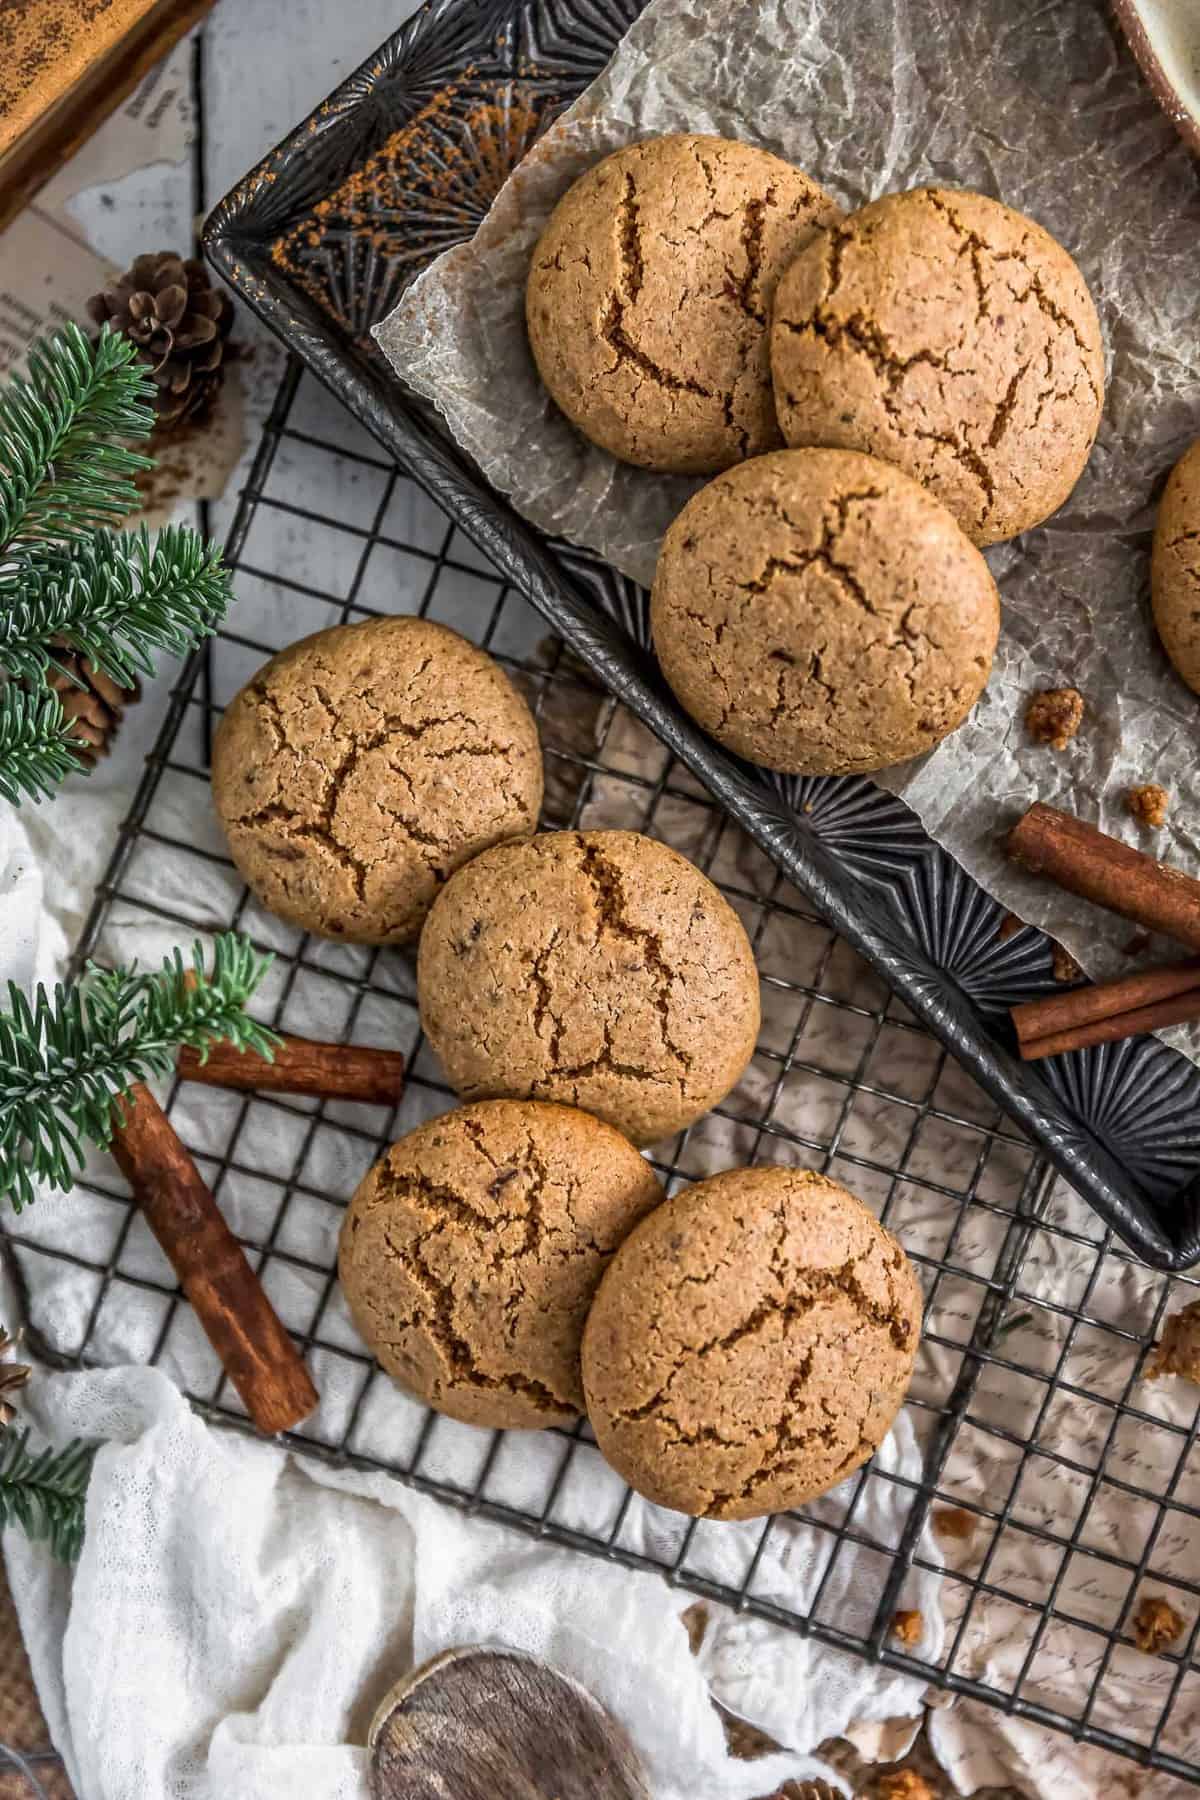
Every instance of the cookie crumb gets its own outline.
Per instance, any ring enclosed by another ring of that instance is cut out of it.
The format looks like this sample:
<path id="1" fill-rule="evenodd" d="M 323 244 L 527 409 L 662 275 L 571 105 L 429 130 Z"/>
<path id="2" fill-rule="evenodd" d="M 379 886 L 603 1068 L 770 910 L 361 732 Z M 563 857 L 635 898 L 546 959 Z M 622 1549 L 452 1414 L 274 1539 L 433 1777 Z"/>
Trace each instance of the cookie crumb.
<path id="1" fill-rule="evenodd" d="M 939 1509 L 933 1514 L 933 1526 L 937 1535 L 949 1540 L 964 1542 L 968 1540 L 974 1535 L 977 1521 L 975 1515 L 965 1509 L 948 1507 Z"/>
<path id="2" fill-rule="evenodd" d="M 996 932 L 997 941 L 1004 942 L 1014 936 L 1024 928 L 1024 922 L 1011 912 L 1006 912 L 1002 917 Z"/>
<path id="3" fill-rule="evenodd" d="M 1127 812 L 1141 824 L 1152 829 L 1162 828 L 1166 821 L 1170 795 L 1161 785 L 1150 783 L 1132 787 L 1126 792 L 1125 803 Z"/>
<path id="4" fill-rule="evenodd" d="M 1054 978 L 1058 983 L 1069 984 L 1079 981 L 1083 976 L 1083 970 L 1071 954 L 1060 943 L 1052 942 L 1052 970 Z"/>
<path id="5" fill-rule="evenodd" d="M 1077 733 L 1084 714 L 1084 700 L 1079 691 L 1073 688 L 1043 690 L 1033 696 L 1026 709 L 1025 722 L 1028 734 L 1035 743 L 1062 751 Z"/>
<path id="6" fill-rule="evenodd" d="M 1184 1621 L 1167 1600 L 1160 1596 L 1144 1596 L 1133 1619 L 1134 1640 L 1139 1650 L 1151 1655 L 1156 1654 L 1179 1637 L 1184 1629 Z"/>
<path id="7" fill-rule="evenodd" d="M 1161 1338 L 1154 1346 L 1144 1369 L 1145 1378 L 1153 1379 L 1163 1375 L 1178 1375 L 1200 1385 L 1200 1301 L 1194 1301 L 1168 1317 L 1163 1325 Z"/>
<path id="8" fill-rule="evenodd" d="M 934 1791 L 923 1777 L 914 1770 L 908 1769 L 882 1776 L 876 1790 L 878 1800 L 937 1800 Z"/>
<path id="9" fill-rule="evenodd" d="M 1141 932 L 1133 935 L 1122 948 L 1122 954 L 1133 959 L 1143 954 L 1151 947 L 1151 936 L 1147 933 Z"/>
<path id="10" fill-rule="evenodd" d="M 919 1643 L 924 1631 L 924 1621 L 922 1613 L 918 1610 L 901 1610 L 896 1612 L 893 1618 L 891 1630 L 892 1634 L 900 1643 L 910 1647 Z"/>

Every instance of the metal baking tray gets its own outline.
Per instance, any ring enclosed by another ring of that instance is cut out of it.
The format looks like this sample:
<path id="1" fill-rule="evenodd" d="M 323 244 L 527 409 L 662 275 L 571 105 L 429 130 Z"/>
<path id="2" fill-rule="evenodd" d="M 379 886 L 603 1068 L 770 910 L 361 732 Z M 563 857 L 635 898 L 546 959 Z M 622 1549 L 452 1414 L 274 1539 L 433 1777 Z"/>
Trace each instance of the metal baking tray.
<path id="1" fill-rule="evenodd" d="M 228 194 L 206 222 L 206 254 L 244 300 L 347 406 L 535 606 L 591 671 L 652 730 L 1022 1128 L 1135 1252 L 1156 1268 L 1183 1269 L 1200 1260 L 1200 1070 L 1152 1037 L 1024 1065 L 1017 1058 L 1006 1009 L 1054 986 L 1049 940 L 1032 928 L 1001 936 L 1003 910 L 928 837 L 905 805 L 863 778 L 783 778 L 752 768 L 720 750 L 684 715 L 662 681 L 648 641 L 646 593 L 590 554 L 540 534 L 493 491 L 428 409 L 405 392 L 370 341 L 369 328 L 391 310 L 407 282 L 436 255 L 474 231 L 505 176 L 536 136 L 597 75 L 644 0 L 431 0 Z"/>

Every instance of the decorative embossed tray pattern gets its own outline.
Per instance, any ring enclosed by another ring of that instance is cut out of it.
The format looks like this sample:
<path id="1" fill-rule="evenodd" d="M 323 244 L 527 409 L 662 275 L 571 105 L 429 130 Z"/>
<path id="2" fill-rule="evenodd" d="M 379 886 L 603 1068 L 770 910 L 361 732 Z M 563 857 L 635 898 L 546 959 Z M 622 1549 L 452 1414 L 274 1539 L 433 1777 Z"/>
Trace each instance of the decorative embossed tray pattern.
<path id="1" fill-rule="evenodd" d="M 1138 1253 L 1161 1268 L 1185 1268 L 1200 1257 L 1200 1071 L 1153 1039 L 1074 1055 L 1031 1068 L 1015 1059 L 1004 1009 L 1052 985 L 1049 942 L 1031 929 L 1000 938 L 1001 911 L 928 838 L 905 806 L 861 779 L 781 780 L 741 765 L 703 737 L 665 691 L 648 646 L 645 594 L 589 554 L 541 536 L 490 489 L 424 408 L 407 400 L 367 336 L 416 270 L 476 227 L 502 181 L 533 137 L 599 71 L 641 0 L 433 0 L 230 194 L 207 222 L 207 252 L 229 280 L 537 606 L 578 655 L 654 730 L 1036 1141 Z"/>

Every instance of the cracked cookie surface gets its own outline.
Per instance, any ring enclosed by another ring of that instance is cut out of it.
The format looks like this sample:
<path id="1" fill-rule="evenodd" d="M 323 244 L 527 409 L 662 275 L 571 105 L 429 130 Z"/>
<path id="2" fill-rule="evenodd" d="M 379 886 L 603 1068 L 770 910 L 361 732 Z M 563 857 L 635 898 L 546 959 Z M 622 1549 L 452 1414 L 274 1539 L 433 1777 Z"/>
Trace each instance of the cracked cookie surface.
<path id="1" fill-rule="evenodd" d="M 742 1520 L 797 1506 L 836 1485 L 871 1455 L 887 1433 L 908 1386 L 920 1333 L 922 1297 L 915 1273 L 900 1245 L 853 1195 L 828 1177 L 792 1168 L 761 1167 L 725 1172 L 674 1195 L 632 1231 L 606 1270 L 590 1313 L 583 1339 L 583 1379 L 588 1415 L 603 1455 L 631 1486 L 653 1502 L 696 1516 Z"/>
<path id="2" fill-rule="evenodd" d="M 627 831 L 560 832 L 490 850 L 454 875 L 429 915 L 418 950 L 418 990 L 423 1027 L 453 1086 L 465 1099 L 499 1095 L 548 1099 L 580 1107 L 615 1125 L 638 1144 L 654 1143 L 699 1118 L 735 1086 L 753 1051 L 759 1025 L 759 987 L 753 953 L 740 920 L 715 887 L 689 861 L 659 842 Z"/>
<path id="3" fill-rule="evenodd" d="M 694 495 L 666 533 L 650 602 L 653 640 L 663 672 L 684 709 L 719 742 L 757 764 L 795 774 L 875 771 L 924 752 L 961 723 L 987 682 L 999 628 L 999 597 L 984 559 L 940 502 L 897 468 L 856 452 L 811 449 L 773 452 L 724 473 Z"/>
<path id="4" fill-rule="evenodd" d="M 324 936 L 365 943 L 399 943 L 414 937 L 440 887 L 455 869 L 484 848 L 534 831 L 542 799 L 542 760 L 536 726 L 525 702 L 493 659 L 447 627 L 415 617 L 395 617 L 336 627 L 305 638 L 271 659 L 228 706 L 214 743 L 212 778 L 215 804 L 238 868 L 261 902 L 279 917 Z"/>
<path id="5" fill-rule="evenodd" d="M 1159 507 L 1152 549 L 1151 584 L 1154 622 L 1165 650 L 1181 679 L 1196 692 L 1200 692 L 1200 439 L 1195 440 L 1171 471 Z"/>
<path id="6" fill-rule="evenodd" d="M 343 1223 L 339 1248 L 339 1278 L 359 1330 L 384 1369 L 403 1387 L 439 1410 L 466 1423 L 499 1428 L 534 1428 L 571 1419 L 582 1411 L 580 1342 L 586 1314 L 606 1262 L 631 1228 L 663 1198 L 651 1167 L 617 1130 L 576 1109 L 536 1102 L 492 1101 L 468 1106 L 421 1125 L 397 1142 L 357 1187 Z"/>
<path id="7" fill-rule="evenodd" d="M 624 461 L 665 472 L 709 474 L 781 442 L 770 388 L 768 314 L 779 274 L 818 228 L 841 216 L 836 203 L 798 169 L 767 152 L 735 141 L 689 133 L 646 139 L 611 154 L 581 177 L 559 202 L 534 252 L 526 297 L 527 332 L 541 378 L 560 409 L 588 438 Z"/>
<path id="8" fill-rule="evenodd" d="M 779 422 L 788 444 L 862 450 L 894 462 L 937 494 L 977 544 L 999 542 L 1041 521 L 1063 504 L 1083 469 L 1099 424 L 1104 392 L 1104 354 L 1098 316 L 1083 277 L 1063 247 L 1035 222 L 992 199 L 969 191 L 927 188 L 883 197 L 816 235 L 778 283 L 771 333 L 771 357 Z"/>

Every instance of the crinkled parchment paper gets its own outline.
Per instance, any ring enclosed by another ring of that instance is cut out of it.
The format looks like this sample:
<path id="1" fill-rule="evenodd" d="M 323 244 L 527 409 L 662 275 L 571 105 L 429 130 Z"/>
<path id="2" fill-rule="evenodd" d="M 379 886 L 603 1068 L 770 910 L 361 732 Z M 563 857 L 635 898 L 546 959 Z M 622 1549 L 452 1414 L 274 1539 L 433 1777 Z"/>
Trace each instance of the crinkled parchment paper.
<path id="1" fill-rule="evenodd" d="M 1200 863 L 1200 701 L 1176 679 L 1158 645 L 1147 604 L 1148 548 L 1157 496 L 1168 468 L 1200 428 L 1200 170 L 1155 105 L 1101 0 L 1062 0 L 1037 7 L 981 0 L 654 0 L 627 35 L 605 73 L 523 161 L 472 241 L 449 252 L 420 277 L 376 335 L 398 371 L 438 408 L 492 483 L 540 528 L 595 549 L 645 584 L 651 580 L 659 538 L 697 482 L 629 469 L 586 443 L 554 409 L 538 382 L 525 339 L 522 296 L 531 250 L 556 199 L 579 173 L 605 153 L 641 135 L 684 128 L 743 137 L 797 162 L 851 208 L 882 192 L 930 181 L 979 188 L 1031 214 L 1068 246 L 1092 287 L 1104 327 L 1110 379 L 1099 441 L 1073 497 L 1050 523 L 988 553 L 1004 602 L 1004 629 L 990 687 L 967 725 L 929 756 L 881 777 L 917 811 L 932 834 L 1008 907 L 1060 938 L 1092 973 L 1130 967 L 1122 952 L 1133 929 L 1011 869 L 998 846 L 1003 825 L 1036 798 L 1059 804 L 1150 848 L 1122 807 L 1125 787 L 1155 778 L 1172 792 L 1170 828 L 1152 838 L 1154 851 L 1194 870 Z M 1039 686 L 1077 685 L 1087 699 L 1086 725 L 1065 753 L 1030 746 L 1021 725 L 1025 699 Z"/>

